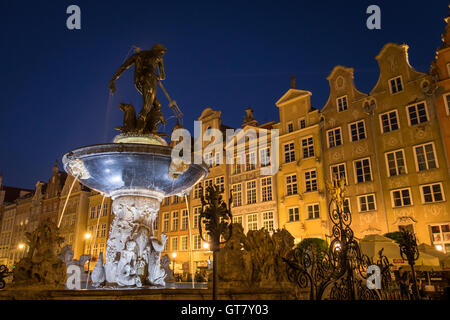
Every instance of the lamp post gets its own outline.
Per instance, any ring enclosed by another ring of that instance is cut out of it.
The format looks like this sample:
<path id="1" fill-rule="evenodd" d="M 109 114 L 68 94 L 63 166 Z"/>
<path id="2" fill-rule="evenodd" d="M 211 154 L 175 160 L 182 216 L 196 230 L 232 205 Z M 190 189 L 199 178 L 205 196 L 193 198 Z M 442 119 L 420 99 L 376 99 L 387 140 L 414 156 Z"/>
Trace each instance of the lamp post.
<path id="1" fill-rule="evenodd" d="M 91 237 L 91 234 L 89 233 L 85 233 L 84 237 L 87 242 Z M 90 266 L 91 257 L 89 256 L 88 265 L 88 272 L 89 274 Z M 90 251 L 89 249 L 89 254 L 90 256 Z"/>
<path id="2" fill-rule="evenodd" d="M 402 259 L 407 260 L 411 268 L 413 284 L 412 285 L 413 294 L 415 299 L 419 299 L 419 294 L 417 286 L 417 282 L 415 274 L 415 270 L 414 268 L 415 262 L 419 257 L 419 252 L 415 235 L 409 231 L 405 229 L 401 231 L 401 240 L 399 244 L 400 252 Z"/>
<path id="3" fill-rule="evenodd" d="M 175 279 L 175 258 L 177 257 L 177 253 L 176 252 L 172 252 L 172 256 L 173 260 L 172 259 L 173 267 L 173 273 Z"/>
<path id="4" fill-rule="evenodd" d="M 229 209 L 231 201 L 230 197 L 228 207 L 222 198 L 221 192 L 218 186 L 211 186 L 213 185 L 207 187 L 205 197 L 203 194 L 203 187 L 201 190 L 201 199 L 202 207 L 200 215 L 199 232 L 203 241 L 209 243 L 210 249 L 213 253 L 213 300 L 216 300 L 217 294 L 217 253 L 220 249 L 220 245 L 226 243 L 231 238 L 232 232 L 232 216 Z M 204 224 L 207 237 L 204 236 L 203 224 Z M 209 241 L 205 240 L 209 237 Z M 224 241 L 220 241 L 222 237 Z"/>

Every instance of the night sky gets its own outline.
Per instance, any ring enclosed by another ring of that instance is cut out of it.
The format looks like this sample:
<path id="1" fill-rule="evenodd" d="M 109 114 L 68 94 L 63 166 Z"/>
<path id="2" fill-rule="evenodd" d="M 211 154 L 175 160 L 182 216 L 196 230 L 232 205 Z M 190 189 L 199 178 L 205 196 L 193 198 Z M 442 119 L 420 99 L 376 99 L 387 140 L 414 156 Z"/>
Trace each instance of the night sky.
<path id="1" fill-rule="evenodd" d="M 33 188 L 37 180 L 48 181 L 56 159 L 60 160 L 64 153 L 81 146 L 110 142 L 117 132 L 112 128 L 121 125 L 122 113 L 117 107 L 120 102 L 132 103 L 140 111 L 141 100 L 132 83 L 133 69 L 129 69 L 116 83 L 117 93 L 110 97 L 107 83 L 135 45 L 148 50 L 156 43 L 163 43 L 169 49 L 165 56 L 166 74 L 165 87 L 184 113 L 183 126 L 192 131 L 194 121 L 205 107 L 222 110 L 223 123 L 236 128 L 242 124 L 245 107 L 251 106 L 259 123 L 280 119 L 275 103 L 290 87 L 290 74 L 295 74 L 297 88 L 312 91 L 312 105 L 319 109 L 327 102 L 329 90 L 326 78 L 336 64 L 355 68 L 355 84 L 360 91 L 369 92 L 377 81 L 379 72 L 375 57 L 387 41 L 409 44 L 409 60 L 417 71 L 427 72 L 444 31 L 448 0 L 418 1 L 405 0 L 375 1 L 354 0 L 350 1 L 204 1 L 100 1 L 52 0 L 42 1 L 0 0 L 1 24 L 0 130 L 1 144 L 0 171 L 5 185 Z M 366 7 L 375 3 L 381 7 L 381 30 L 367 30 L 366 25 Z M 71 3 L 81 7 L 81 30 L 67 30 L 66 25 L 66 9 Z M 168 123 L 164 131 L 169 132 L 175 123 L 165 97 L 159 92 L 158 97 L 162 103 Z"/>

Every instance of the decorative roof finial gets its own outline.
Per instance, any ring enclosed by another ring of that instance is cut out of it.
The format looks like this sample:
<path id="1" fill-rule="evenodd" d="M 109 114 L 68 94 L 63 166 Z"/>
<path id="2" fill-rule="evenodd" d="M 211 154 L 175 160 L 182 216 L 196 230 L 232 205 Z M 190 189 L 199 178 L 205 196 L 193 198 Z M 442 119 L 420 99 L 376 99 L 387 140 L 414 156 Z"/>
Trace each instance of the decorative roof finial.
<path id="1" fill-rule="evenodd" d="M 296 82 L 295 77 L 292 73 L 291 76 L 291 87 L 292 89 L 296 89 Z"/>

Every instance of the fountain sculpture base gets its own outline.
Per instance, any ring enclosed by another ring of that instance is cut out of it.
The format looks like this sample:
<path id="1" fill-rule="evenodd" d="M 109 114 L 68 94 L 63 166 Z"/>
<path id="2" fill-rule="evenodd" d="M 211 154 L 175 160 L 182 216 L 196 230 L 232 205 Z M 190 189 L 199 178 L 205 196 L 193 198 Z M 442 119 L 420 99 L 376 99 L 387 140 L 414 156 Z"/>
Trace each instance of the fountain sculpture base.
<path id="1" fill-rule="evenodd" d="M 116 284 L 120 286 L 133 286 L 140 287 L 144 285 L 150 285 L 165 286 L 164 280 L 166 275 L 160 264 L 160 256 L 161 252 L 164 248 L 167 236 L 162 234 L 160 242 L 154 235 L 153 226 L 159 210 L 161 198 L 131 195 L 116 196 L 113 201 L 113 210 L 115 217 L 112 223 L 106 250 L 106 262 L 104 268 L 106 282 L 110 284 Z"/>

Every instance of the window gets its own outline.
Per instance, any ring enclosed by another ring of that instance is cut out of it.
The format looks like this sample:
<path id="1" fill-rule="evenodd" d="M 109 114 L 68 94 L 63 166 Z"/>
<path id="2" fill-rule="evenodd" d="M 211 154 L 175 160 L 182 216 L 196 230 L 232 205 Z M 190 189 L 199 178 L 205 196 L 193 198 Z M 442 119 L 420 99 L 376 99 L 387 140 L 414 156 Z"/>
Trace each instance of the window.
<path id="1" fill-rule="evenodd" d="M 106 224 L 102 224 L 101 229 L 101 237 L 103 237 L 101 238 L 106 237 Z"/>
<path id="2" fill-rule="evenodd" d="M 387 173 L 389 177 L 401 175 L 407 173 L 407 170 L 405 161 L 404 150 L 402 149 L 400 150 L 393 151 L 385 154 L 387 167 Z"/>
<path id="3" fill-rule="evenodd" d="M 172 226 L 171 230 L 172 232 L 177 231 L 178 231 L 179 219 L 179 212 L 177 211 L 173 211 L 172 214 Z"/>
<path id="4" fill-rule="evenodd" d="M 290 122 L 287 124 L 287 129 L 288 133 L 292 132 L 294 131 L 293 124 L 294 123 Z"/>
<path id="5" fill-rule="evenodd" d="M 395 208 L 403 207 L 412 205 L 412 201 L 411 192 L 410 188 L 405 188 L 403 189 L 395 190 L 391 191 L 391 197 L 392 207 Z"/>
<path id="6" fill-rule="evenodd" d="M 162 232 L 166 232 L 165 233 L 169 231 L 169 220 L 170 216 L 169 213 L 164 213 L 163 216 L 163 228 Z"/>
<path id="7" fill-rule="evenodd" d="M 194 229 L 198 229 L 200 220 L 201 207 L 194 207 L 193 220 L 193 227 Z"/>
<path id="8" fill-rule="evenodd" d="M 413 147 L 415 155 L 416 163 L 416 167 L 417 171 L 423 171 L 431 169 L 438 168 L 438 166 L 435 153 L 434 144 L 432 143 L 427 143 L 429 144 L 425 144 Z"/>
<path id="9" fill-rule="evenodd" d="M 426 103 L 423 102 L 413 105 L 407 107 L 407 111 L 409 123 L 410 126 L 420 124 L 428 121 L 427 113 L 425 104 Z"/>
<path id="10" fill-rule="evenodd" d="M 101 213 L 102 206 L 100 203 L 97 207 L 97 212 L 96 217 L 98 218 L 99 217 Z"/>
<path id="11" fill-rule="evenodd" d="M 450 93 L 449 93 L 444 96 L 444 100 L 446 108 L 446 114 L 449 115 L 450 115 Z"/>
<path id="12" fill-rule="evenodd" d="M 397 110 L 387 112 L 380 115 L 380 122 L 382 130 L 382 133 L 385 133 L 397 130 L 399 129 L 398 115 Z"/>
<path id="13" fill-rule="evenodd" d="M 202 242 L 201 238 L 199 234 L 194 234 L 193 237 L 193 249 L 196 250 L 200 250 L 201 248 L 201 242 Z"/>
<path id="14" fill-rule="evenodd" d="M 154 221 L 153 229 L 156 230 L 158 230 L 159 226 L 159 216 L 157 216 L 157 217 Z"/>
<path id="15" fill-rule="evenodd" d="M 165 199 L 164 197 L 164 205 L 169 205 L 170 203 L 170 197 L 166 197 Z"/>
<path id="16" fill-rule="evenodd" d="M 307 171 L 304 173 L 305 177 L 305 192 L 308 192 L 317 191 L 317 174 L 315 169 Z"/>
<path id="17" fill-rule="evenodd" d="M 208 167 L 212 167 L 213 163 L 213 158 L 214 160 L 212 152 L 208 152 L 210 153 L 206 153 L 204 156 L 205 163 Z"/>
<path id="18" fill-rule="evenodd" d="M 272 178 L 270 177 L 264 177 L 266 178 L 261 178 L 261 189 L 262 201 L 271 201 L 273 200 L 272 193 Z"/>
<path id="19" fill-rule="evenodd" d="M 174 204 L 178 204 L 179 202 L 179 198 L 176 194 L 175 196 L 174 194 L 172 202 Z"/>
<path id="20" fill-rule="evenodd" d="M 318 219 L 320 216 L 319 208 L 319 204 L 312 204 L 307 206 L 308 218 L 309 219 Z"/>
<path id="21" fill-rule="evenodd" d="M 187 230 L 188 228 L 188 213 L 187 209 L 183 209 L 182 211 L 181 222 L 181 230 Z"/>
<path id="22" fill-rule="evenodd" d="M 205 195 L 206 195 L 206 194 L 208 187 L 213 185 L 213 179 L 207 179 L 209 180 L 205 180 L 204 183 L 204 189 L 203 191 Z"/>
<path id="23" fill-rule="evenodd" d="M 443 201 L 445 200 L 445 197 L 443 191 L 442 183 L 436 183 L 434 184 L 424 185 L 420 186 L 421 194 L 423 203 L 431 203 Z"/>
<path id="24" fill-rule="evenodd" d="M 260 156 L 261 166 L 263 167 L 270 166 L 271 162 L 270 155 L 270 148 L 264 148 L 260 150 Z"/>
<path id="25" fill-rule="evenodd" d="M 361 140 L 366 138 L 365 125 L 364 120 L 362 120 L 349 124 L 349 126 L 350 140 L 353 142 Z"/>
<path id="26" fill-rule="evenodd" d="M 197 199 L 201 197 L 201 191 L 202 183 L 200 182 L 198 183 L 194 186 L 194 193 L 193 195 L 194 199 Z"/>
<path id="27" fill-rule="evenodd" d="M 337 111 L 340 112 L 347 110 L 348 107 L 347 96 L 343 96 L 338 98 L 337 99 Z"/>
<path id="28" fill-rule="evenodd" d="M 246 171 L 256 170 L 256 156 L 255 152 L 251 152 L 251 153 L 246 154 Z"/>
<path id="29" fill-rule="evenodd" d="M 353 162 L 354 164 L 356 183 L 362 183 L 370 181 L 372 181 L 371 169 L 370 160 L 369 158 L 364 158 L 366 159 L 361 159 Z"/>
<path id="30" fill-rule="evenodd" d="M 431 227 L 431 236 L 432 240 L 434 247 L 440 251 L 442 251 L 448 253 L 450 252 L 450 225 L 448 222 L 447 224 L 433 225 Z"/>
<path id="31" fill-rule="evenodd" d="M 179 248 L 183 251 L 187 251 L 188 249 L 188 236 L 181 236 L 180 239 L 181 244 L 181 248 Z"/>
<path id="32" fill-rule="evenodd" d="M 274 230 L 274 226 L 273 211 L 262 212 L 263 220 L 263 226 L 267 231 L 271 232 Z"/>
<path id="33" fill-rule="evenodd" d="M 217 177 L 216 176 L 215 181 L 216 187 L 217 185 L 221 193 L 223 193 L 225 189 L 224 182 L 224 176 L 220 176 L 222 177 Z"/>
<path id="34" fill-rule="evenodd" d="M 300 216 L 299 215 L 299 208 L 297 207 L 293 207 L 288 209 L 289 222 L 299 221 Z"/>
<path id="35" fill-rule="evenodd" d="M 299 128 L 301 129 L 306 128 L 306 120 L 304 119 L 300 119 L 299 122 Z"/>
<path id="36" fill-rule="evenodd" d="M 292 195 L 297 194 L 298 190 L 297 185 L 297 181 L 296 174 L 294 174 L 286 177 L 286 185 L 287 191 L 286 195 L 288 196 Z"/>
<path id="37" fill-rule="evenodd" d="M 95 207 L 91 207 L 90 210 L 90 217 L 91 219 L 95 218 L 96 207 L 94 206 Z"/>
<path id="38" fill-rule="evenodd" d="M 103 216 L 107 216 L 108 214 L 108 205 L 106 202 L 103 207 L 102 217 Z"/>
<path id="39" fill-rule="evenodd" d="M 247 204 L 252 204 L 256 203 L 256 181 L 250 181 L 246 183 L 247 200 Z"/>
<path id="40" fill-rule="evenodd" d="M 171 240 L 171 250 L 173 251 L 177 251 L 178 249 L 178 237 L 172 237 Z"/>
<path id="41" fill-rule="evenodd" d="M 232 186 L 232 201 L 233 207 L 237 207 L 242 205 L 242 184 L 236 184 Z"/>
<path id="42" fill-rule="evenodd" d="M 389 80 L 389 85 L 391 94 L 394 94 L 403 90 L 402 78 L 400 76 Z"/>
<path id="43" fill-rule="evenodd" d="M 337 146 L 342 145 L 342 142 L 341 127 L 333 129 L 327 131 L 327 133 L 328 141 L 327 139 L 328 144 L 328 148 L 336 147 Z"/>
<path id="44" fill-rule="evenodd" d="M 309 137 L 301 140 L 303 154 L 303 158 L 315 157 L 314 149 L 314 146 L 313 137 Z"/>
<path id="45" fill-rule="evenodd" d="M 376 194 L 370 194 L 366 195 L 360 196 L 358 198 L 359 207 L 359 211 L 361 212 L 364 212 L 376 210 L 375 195 Z"/>
<path id="46" fill-rule="evenodd" d="M 285 163 L 287 163 L 295 161 L 295 156 L 294 143 L 291 143 L 284 145 L 284 151 Z"/>
<path id="47" fill-rule="evenodd" d="M 331 176 L 332 179 L 337 178 L 339 181 L 342 177 L 345 179 L 345 183 L 348 184 L 346 172 L 346 167 L 345 163 L 342 163 L 338 164 L 330 166 Z"/>
<path id="48" fill-rule="evenodd" d="M 233 174 L 237 174 L 241 173 L 241 158 L 242 157 L 238 156 L 234 158 L 233 169 Z"/>
<path id="49" fill-rule="evenodd" d="M 258 230 L 258 220 L 257 213 L 252 213 L 254 214 L 248 214 L 247 217 L 247 226 L 248 230 Z"/>
<path id="50" fill-rule="evenodd" d="M 221 152 L 217 152 L 216 154 L 215 152 L 215 165 L 218 166 L 222 164 L 223 163 L 221 155 Z"/>
<path id="51" fill-rule="evenodd" d="M 243 225 L 243 219 L 242 215 L 238 215 L 240 216 L 233 216 L 232 218 L 232 222 L 234 223 Z"/>

